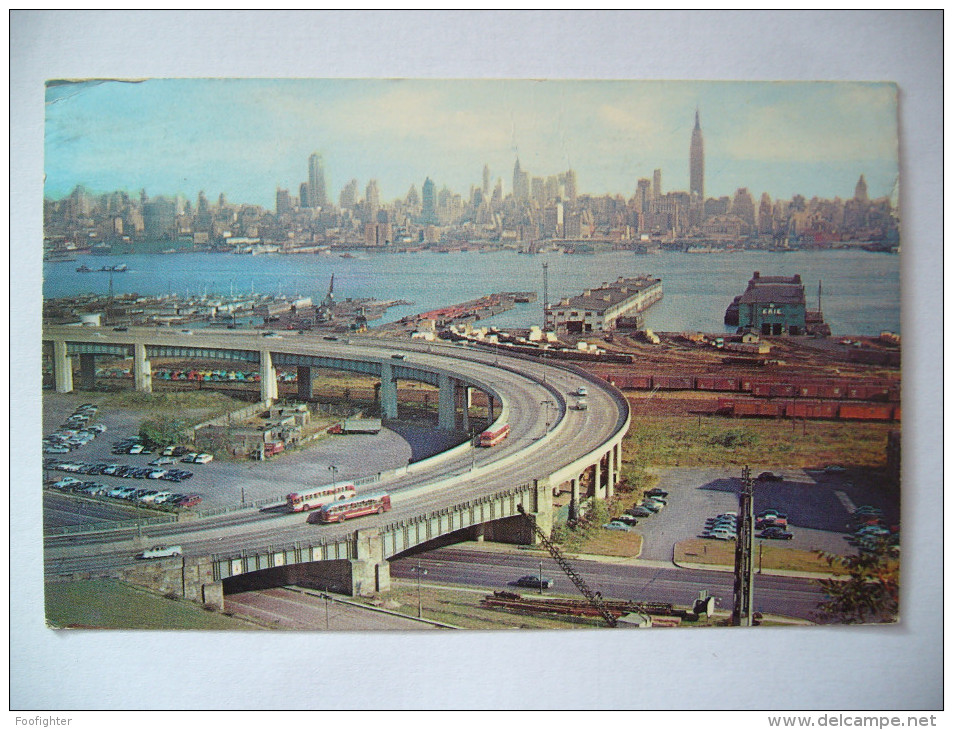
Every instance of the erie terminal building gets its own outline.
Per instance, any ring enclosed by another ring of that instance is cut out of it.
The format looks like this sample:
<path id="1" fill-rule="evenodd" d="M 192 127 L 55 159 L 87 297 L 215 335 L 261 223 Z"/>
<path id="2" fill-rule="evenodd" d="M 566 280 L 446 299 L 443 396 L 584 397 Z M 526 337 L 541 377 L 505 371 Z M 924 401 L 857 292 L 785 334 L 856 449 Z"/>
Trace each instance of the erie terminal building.
<path id="1" fill-rule="evenodd" d="M 747 285 L 745 292 L 735 298 L 726 311 L 724 320 L 726 325 L 738 327 L 739 331 L 755 332 L 764 335 L 830 335 L 830 329 L 824 321 L 819 300 L 817 310 L 807 310 L 805 291 L 799 273 L 792 277 L 776 276 L 763 276 L 756 270 Z"/>
<path id="2" fill-rule="evenodd" d="M 621 277 L 612 283 L 603 283 L 600 287 L 585 291 L 582 295 L 563 299 L 556 305 L 547 305 L 545 309 L 546 329 L 557 333 L 578 334 L 610 330 L 619 327 L 628 328 L 641 326 L 640 314 L 663 297 L 662 280 L 644 274 L 631 278 Z"/>

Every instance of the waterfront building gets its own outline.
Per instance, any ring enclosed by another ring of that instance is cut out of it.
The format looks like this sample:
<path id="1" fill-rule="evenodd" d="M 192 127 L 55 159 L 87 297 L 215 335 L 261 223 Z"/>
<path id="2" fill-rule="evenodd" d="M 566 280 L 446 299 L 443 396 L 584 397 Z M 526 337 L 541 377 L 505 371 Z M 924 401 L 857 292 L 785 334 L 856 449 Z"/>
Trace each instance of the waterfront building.
<path id="1" fill-rule="evenodd" d="M 689 191 L 691 195 L 696 196 L 701 200 L 704 200 L 704 146 L 702 133 L 700 125 L 699 112 L 696 108 L 694 129 L 692 133 L 690 149 L 690 180 Z"/>
<path id="2" fill-rule="evenodd" d="M 762 276 L 756 270 L 746 290 L 737 300 L 739 328 L 752 330 L 764 335 L 801 335 L 805 333 L 806 315 L 806 304 L 804 288 L 799 273 L 792 277 L 774 276 Z"/>
<path id="3" fill-rule="evenodd" d="M 640 313 L 662 298 L 662 284 L 660 279 L 644 275 L 631 278 L 620 277 L 613 283 L 604 283 L 598 288 L 586 291 L 580 296 L 562 299 L 557 305 L 547 306 L 545 310 L 546 330 L 571 334 L 582 334 L 614 329 L 619 318 L 634 313 Z"/>

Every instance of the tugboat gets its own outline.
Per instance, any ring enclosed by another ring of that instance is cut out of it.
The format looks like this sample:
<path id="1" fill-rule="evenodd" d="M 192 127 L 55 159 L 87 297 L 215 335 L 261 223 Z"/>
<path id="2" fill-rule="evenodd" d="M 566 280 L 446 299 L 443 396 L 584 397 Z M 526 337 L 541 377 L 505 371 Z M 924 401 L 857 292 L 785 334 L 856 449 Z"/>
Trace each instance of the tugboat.
<path id="1" fill-rule="evenodd" d="M 81 273 L 89 273 L 93 271 L 93 270 L 88 267 L 84 264 L 82 265 L 76 269 L 76 272 Z"/>

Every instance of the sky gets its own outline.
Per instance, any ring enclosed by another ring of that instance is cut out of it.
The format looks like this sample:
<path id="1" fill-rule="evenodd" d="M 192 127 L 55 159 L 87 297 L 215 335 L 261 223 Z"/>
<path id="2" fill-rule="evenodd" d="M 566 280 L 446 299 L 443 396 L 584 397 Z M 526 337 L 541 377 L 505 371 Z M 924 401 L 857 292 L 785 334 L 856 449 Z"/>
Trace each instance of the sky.
<path id="1" fill-rule="evenodd" d="M 80 183 L 93 193 L 145 190 L 150 196 L 182 194 L 193 202 L 200 190 L 213 200 L 222 192 L 232 203 L 251 203 L 274 209 L 276 187 L 286 188 L 295 196 L 308 174 L 307 157 L 316 151 L 323 156 L 329 193 L 336 203 L 341 188 L 356 177 L 361 197 L 369 179 L 377 179 L 382 202 L 405 196 L 413 183 L 419 192 L 426 177 L 467 197 L 471 185 L 481 185 L 483 165 L 489 165 L 492 183 L 502 177 L 504 192 L 511 192 L 515 158 L 531 176 L 547 177 L 574 168 L 580 193 L 633 195 L 639 178 L 651 178 L 654 169 L 661 168 L 663 191 L 688 190 L 689 148 L 696 108 L 700 115 L 705 147 L 705 196 L 728 196 L 745 186 L 757 200 L 764 191 L 774 199 L 792 197 L 851 198 L 861 173 L 866 177 L 869 197 L 898 196 L 897 88 L 891 83 L 817 82 L 703 82 L 351 79 L 155 79 L 49 84 L 46 91 L 45 196 L 59 199 Z"/>

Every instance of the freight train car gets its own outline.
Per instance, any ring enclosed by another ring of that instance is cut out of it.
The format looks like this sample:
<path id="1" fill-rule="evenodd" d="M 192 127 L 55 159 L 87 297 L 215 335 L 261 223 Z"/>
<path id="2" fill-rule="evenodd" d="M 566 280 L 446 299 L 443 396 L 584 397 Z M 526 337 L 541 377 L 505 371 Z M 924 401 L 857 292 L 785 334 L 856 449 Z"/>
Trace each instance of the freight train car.
<path id="1" fill-rule="evenodd" d="M 722 376 L 718 375 L 702 375 L 696 377 L 695 382 L 697 390 L 711 391 L 734 392 L 739 390 L 739 379 L 735 377 Z"/>

